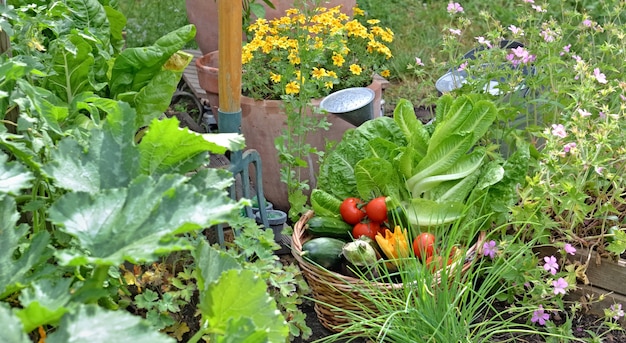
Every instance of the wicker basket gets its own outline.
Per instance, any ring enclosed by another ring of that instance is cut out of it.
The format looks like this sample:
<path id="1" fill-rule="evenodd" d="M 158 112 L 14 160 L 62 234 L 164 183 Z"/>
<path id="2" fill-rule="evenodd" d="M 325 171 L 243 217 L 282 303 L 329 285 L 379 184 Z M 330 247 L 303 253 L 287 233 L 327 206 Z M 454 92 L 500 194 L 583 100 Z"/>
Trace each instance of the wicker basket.
<path id="1" fill-rule="evenodd" d="M 307 231 L 307 223 L 314 215 L 314 211 L 307 211 L 294 226 L 292 238 L 292 254 L 297 261 L 316 301 L 314 307 L 319 320 L 324 327 L 335 332 L 339 332 L 350 322 L 344 311 L 360 313 L 367 311 L 377 312 L 375 305 L 368 300 L 367 292 L 371 293 L 369 297 L 386 292 L 390 292 L 404 288 L 402 283 L 386 283 L 367 281 L 337 273 L 321 268 L 306 260 L 301 256 L 303 244 L 312 237 Z M 469 258 L 465 260 L 462 266 L 462 272 L 468 270 L 475 258 L 476 254 L 481 247 L 484 240 L 484 233 L 481 234 L 477 242 L 469 248 L 467 254 Z M 455 264 L 449 267 L 454 268 Z"/>

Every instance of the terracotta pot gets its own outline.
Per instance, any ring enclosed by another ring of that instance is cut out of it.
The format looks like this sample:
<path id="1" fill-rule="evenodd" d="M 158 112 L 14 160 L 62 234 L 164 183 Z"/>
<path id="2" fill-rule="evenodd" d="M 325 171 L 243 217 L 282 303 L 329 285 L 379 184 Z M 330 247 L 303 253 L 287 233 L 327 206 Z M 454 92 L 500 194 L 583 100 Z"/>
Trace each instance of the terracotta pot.
<path id="1" fill-rule="evenodd" d="M 186 0 L 186 4 L 187 16 L 190 23 L 195 25 L 197 29 L 196 42 L 204 55 L 212 51 L 218 50 L 218 25 L 217 0 Z M 294 0 L 271 0 L 276 9 L 271 9 L 260 0 L 256 2 L 263 4 L 266 10 L 265 19 L 273 19 L 284 15 L 286 9 L 294 7 Z M 356 0 L 329 0 L 320 2 L 320 6 L 331 7 L 342 5 L 342 12 L 352 16 L 352 9 L 356 4 Z M 245 35 L 241 40 L 245 42 Z"/>
<path id="2" fill-rule="evenodd" d="M 286 126 L 286 117 L 281 100 L 256 100 L 242 95 L 241 99 L 242 119 L 242 132 L 245 138 L 247 148 L 257 150 L 261 156 L 264 192 L 267 200 L 273 203 L 274 208 L 287 212 L 289 208 L 286 185 L 280 181 L 280 165 L 278 159 L 278 153 L 274 145 L 274 141 Z M 200 85 L 206 91 L 216 118 L 219 105 L 219 96 L 217 92 L 217 51 L 205 55 L 196 60 L 196 64 Z M 327 119 L 332 125 L 328 131 L 320 130 L 309 133 L 307 142 L 322 152 L 326 145 L 326 141 L 340 141 L 345 131 L 355 126 L 332 114 L 328 114 Z M 380 77 L 376 77 L 368 87 L 374 91 L 374 117 L 382 115 L 381 104 L 383 90 L 388 81 Z M 316 177 L 319 167 L 315 161 L 309 170 L 302 170 L 312 189 L 316 187 Z M 313 105 L 318 105 L 321 99 L 313 100 Z M 308 115 L 322 115 L 309 113 Z"/>

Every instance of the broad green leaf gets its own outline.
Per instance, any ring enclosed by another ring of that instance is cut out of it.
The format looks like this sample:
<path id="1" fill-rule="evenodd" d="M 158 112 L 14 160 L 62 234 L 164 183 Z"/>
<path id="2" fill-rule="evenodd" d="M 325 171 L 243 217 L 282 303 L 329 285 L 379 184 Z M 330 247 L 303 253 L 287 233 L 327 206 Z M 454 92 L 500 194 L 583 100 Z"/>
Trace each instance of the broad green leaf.
<path id="1" fill-rule="evenodd" d="M 224 335 L 217 338 L 217 342 L 222 343 L 264 343 L 269 342 L 268 333 L 262 330 L 259 330 L 250 318 L 229 319 L 225 330 Z"/>
<path id="2" fill-rule="evenodd" d="M 484 149 L 475 149 L 472 153 L 462 156 L 457 162 L 444 172 L 423 178 L 413 185 L 410 193 L 415 197 L 421 196 L 421 194 L 428 191 L 439 184 L 445 181 L 456 180 L 466 177 L 480 168 L 483 162 L 486 153 Z M 438 200 L 433 198 L 432 198 L 434 200 Z"/>
<path id="3" fill-rule="evenodd" d="M 413 176 L 407 180 L 407 187 L 412 190 L 415 185 L 424 178 L 442 173 L 450 168 L 463 156 L 467 153 L 471 146 L 472 138 L 472 134 L 463 136 L 457 135 L 448 136 L 434 149 L 429 151 L 427 155 L 421 160 L 415 168 Z"/>
<path id="4" fill-rule="evenodd" d="M 76 95 L 83 92 L 93 90 L 90 81 L 90 70 L 94 63 L 94 59 L 91 45 L 87 43 L 83 37 L 76 33 L 54 40 L 51 45 L 50 50 L 53 60 L 53 72 L 47 79 L 45 87 L 53 92 L 61 99 L 67 103 L 71 103 Z"/>
<path id="5" fill-rule="evenodd" d="M 120 12 L 116 10 L 110 6 L 104 6 L 104 7 L 110 27 L 111 41 L 111 45 L 116 48 L 116 52 L 120 52 L 123 48 L 125 43 L 125 40 L 123 36 L 123 31 L 126 26 L 127 20 L 125 16 Z"/>
<path id="6" fill-rule="evenodd" d="M 30 243 L 26 248 L 22 248 L 22 238 L 28 233 L 29 229 L 26 225 L 21 225 L 16 228 L 16 224 L 20 216 L 16 209 L 16 205 L 13 197 L 0 197 L 0 236 L 0 299 L 4 298 L 8 295 L 22 288 L 27 275 L 40 260 L 44 255 L 49 239 L 49 234 L 45 231 L 39 233 L 33 236 L 29 239 Z M 20 249 L 20 253 L 16 254 L 17 249 Z M 18 259 L 14 255 L 19 255 Z"/>
<path id="7" fill-rule="evenodd" d="M 229 326 L 229 321 L 237 322 L 242 318 L 249 318 L 255 326 L 258 331 L 268 332 L 268 342 L 285 342 L 289 333 L 288 325 L 277 307 L 274 299 L 267 293 L 267 283 L 251 270 L 235 270 L 231 269 L 223 272 L 218 280 L 208 285 L 207 291 L 201 293 L 199 306 L 203 320 L 207 321 L 209 327 L 218 332 L 225 332 Z"/>
<path id="8" fill-rule="evenodd" d="M 457 131 L 461 134 L 472 134 L 474 138 L 472 145 L 477 141 L 484 136 L 495 120 L 498 112 L 493 102 L 485 100 L 480 100 L 474 104 L 472 112 L 468 115 L 463 123 L 458 127 Z"/>
<path id="9" fill-rule="evenodd" d="M 199 170 L 191 175 L 188 184 L 193 186 L 201 190 L 209 189 L 216 190 L 225 190 L 229 187 L 234 183 L 234 179 L 231 172 L 227 170 L 214 168 L 204 168 Z"/>
<path id="10" fill-rule="evenodd" d="M 503 180 L 505 172 L 504 168 L 501 165 L 494 161 L 486 165 L 485 169 L 481 176 L 481 177 L 476 186 L 477 189 L 481 190 L 491 186 Z"/>
<path id="11" fill-rule="evenodd" d="M 126 187 L 135 176 L 139 174 L 139 154 L 133 142 L 134 133 L 133 126 L 134 112 L 126 103 L 94 98 L 92 104 L 108 113 L 108 117 L 104 124 L 102 129 L 96 128 L 90 131 L 91 136 L 87 150 L 77 142 L 75 138 L 69 137 L 60 141 L 57 149 L 51 151 L 51 162 L 43 168 L 55 181 L 57 186 L 70 190 L 94 193 L 104 189 Z"/>
<path id="12" fill-rule="evenodd" d="M 34 86 L 24 80 L 18 80 L 17 83 L 18 87 L 23 91 L 26 96 L 18 103 L 22 109 L 29 113 L 34 117 L 39 118 L 44 122 L 48 129 L 57 134 L 62 134 L 63 132 L 59 124 L 69 116 L 69 109 L 65 106 L 58 106 L 54 103 L 58 101 L 55 95 L 51 92 L 49 90 Z"/>
<path id="13" fill-rule="evenodd" d="M 34 177 L 31 171 L 14 161 L 8 162 L 7 163 L 8 157 L 3 151 L 0 151 L 0 194 L 7 193 L 18 194 L 20 190 L 29 187 Z"/>
<path id="14" fill-rule="evenodd" d="M 6 303 L 0 303 L 0 321 L 2 324 L 2 330 L 0 330 L 0 342 L 13 343 L 33 343 L 24 332 L 20 321 L 18 317 L 13 314 L 11 310 Z"/>
<path id="15" fill-rule="evenodd" d="M 65 306 L 69 303 L 71 297 L 69 288 L 72 281 L 70 278 L 63 278 L 58 280 L 43 279 L 32 283 L 29 288 L 23 289 L 19 298 L 22 308 L 15 311 L 15 313 L 21 320 L 24 327 L 24 332 L 30 332 L 36 328 L 43 325 L 56 324 L 68 310 Z"/>
<path id="16" fill-rule="evenodd" d="M 453 202 L 466 203 L 468 200 L 468 195 L 476 188 L 476 184 L 482 171 L 476 169 L 475 171 L 459 180 L 448 181 L 440 184 L 429 191 L 429 198 L 438 202 Z"/>
<path id="17" fill-rule="evenodd" d="M 433 200 L 420 198 L 415 198 L 405 205 L 405 212 L 408 220 L 413 226 L 427 227 L 450 223 L 462 217 L 465 210 L 465 204 L 458 202 L 437 202 Z"/>
<path id="18" fill-rule="evenodd" d="M 464 95 L 454 100 L 448 109 L 448 100 L 439 100 L 437 106 L 441 102 L 445 105 L 443 110 L 447 111 L 443 115 L 443 120 L 435 122 L 435 128 L 429 142 L 427 155 L 431 153 L 434 149 L 438 149 L 440 144 L 442 144 L 448 137 L 462 133 L 458 131 L 459 126 L 463 123 L 473 110 L 473 103 L 470 97 Z"/>
<path id="19" fill-rule="evenodd" d="M 450 109 L 454 100 L 454 98 L 449 94 L 445 94 L 441 96 L 437 102 L 435 109 L 435 123 L 442 123 L 446 119 L 446 115 L 450 113 Z"/>
<path id="20" fill-rule="evenodd" d="M 200 192 L 196 188 L 184 183 L 186 179 L 179 175 L 164 175 L 157 180 L 147 176 L 142 176 L 132 181 L 128 188 L 109 189 L 93 194 L 82 192 L 67 193 L 55 202 L 49 210 L 49 217 L 52 222 L 60 226 L 60 230 L 76 237 L 86 253 L 81 253 L 75 250 L 60 251 L 57 255 L 63 265 L 83 265 L 89 263 L 101 265 L 118 265 L 126 261 L 135 263 L 152 261 L 160 255 L 168 252 L 192 248 L 185 241 L 176 239 L 172 235 L 212 226 L 226 221 L 240 206 L 228 198 L 225 192 L 211 190 Z"/>
<path id="21" fill-rule="evenodd" d="M 9 133 L 4 125 L 0 125 L 0 146 L 7 151 L 10 155 L 14 157 L 31 170 L 35 172 L 40 172 L 41 165 L 39 163 L 39 158 L 35 152 L 21 140 L 21 136 L 19 135 Z"/>
<path id="22" fill-rule="evenodd" d="M 361 199 L 370 199 L 381 196 L 398 196 L 399 192 L 397 187 L 400 183 L 399 178 L 391 162 L 380 158 L 367 158 L 358 162 L 355 167 L 355 176 L 357 184 L 357 188 L 358 194 Z"/>
<path id="23" fill-rule="evenodd" d="M 400 152 L 399 147 L 395 144 L 381 137 L 377 137 L 366 143 L 371 152 L 373 157 L 384 159 L 390 161 L 394 159 Z"/>
<path id="24" fill-rule="evenodd" d="M 69 8 L 74 9 L 70 12 L 71 18 L 76 28 L 81 29 L 93 29 L 91 31 L 101 33 L 100 35 L 102 40 L 106 39 L 110 36 L 109 23 L 103 7 L 98 0 L 67 0 L 66 2 Z"/>
<path id="25" fill-rule="evenodd" d="M 205 240 L 201 240 L 199 245 L 194 252 L 194 256 L 197 267 L 200 271 L 200 275 L 198 277 L 198 289 L 201 291 L 205 291 L 211 283 L 217 281 L 222 273 L 228 270 L 242 268 L 238 261 L 233 257 L 225 252 L 211 247 Z"/>
<path id="26" fill-rule="evenodd" d="M 137 109 L 137 116 L 135 126 L 137 129 L 141 127 L 149 125 L 153 119 L 158 119 L 167 109 L 171 102 L 172 95 L 176 90 L 177 85 L 180 80 L 180 74 L 169 70 L 160 70 L 154 74 L 153 78 L 134 96 L 132 105 Z"/>
<path id="27" fill-rule="evenodd" d="M 153 329 L 147 322 L 140 317 L 132 315 L 125 311 L 109 311 L 94 305 L 80 305 L 74 313 L 64 316 L 57 330 L 47 337 L 46 343 L 103 343 L 122 342 L 145 343 L 175 343 L 174 339 Z"/>
<path id="28" fill-rule="evenodd" d="M 135 48 L 128 48 L 122 51 L 113 64 L 110 87 L 113 96 L 128 92 L 138 92 L 150 82 L 154 76 L 162 69 L 164 65 L 174 53 L 183 48 L 185 44 L 193 39 L 196 33 L 195 26 L 191 25 L 187 25 L 160 38 L 152 46 Z"/>
<path id="29" fill-rule="evenodd" d="M 430 135 L 421 122 L 417 119 L 413 105 L 411 102 L 405 99 L 400 99 L 394 111 L 393 117 L 395 122 L 404 134 L 407 140 L 422 157 L 426 155 Z"/>
<path id="30" fill-rule="evenodd" d="M 241 150 L 244 146 L 244 139 L 242 135 L 236 134 L 201 134 L 193 132 L 186 128 L 180 129 L 177 118 L 173 117 L 161 120 L 154 119 L 139 145 L 141 171 L 146 174 L 159 174 L 171 172 L 185 173 L 196 169 L 207 160 L 207 152 L 221 154 L 228 150 Z M 196 158 L 200 154 L 204 154 L 201 159 Z"/>

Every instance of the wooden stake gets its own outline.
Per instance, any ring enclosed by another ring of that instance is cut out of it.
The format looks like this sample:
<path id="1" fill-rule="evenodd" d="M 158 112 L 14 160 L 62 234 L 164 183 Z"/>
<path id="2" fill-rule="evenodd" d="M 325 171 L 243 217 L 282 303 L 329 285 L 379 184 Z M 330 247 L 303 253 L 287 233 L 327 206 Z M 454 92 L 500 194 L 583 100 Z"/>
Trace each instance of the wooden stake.
<path id="1" fill-rule="evenodd" d="M 241 64 L 242 44 L 242 2 L 238 0 L 218 0 L 218 15 L 219 37 L 218 43 L 219 57 L 219 64 L 218 85 L 220 97 L 220 106 L 219 110 L 226 113 L 240 112 L 242 63 Z"/>

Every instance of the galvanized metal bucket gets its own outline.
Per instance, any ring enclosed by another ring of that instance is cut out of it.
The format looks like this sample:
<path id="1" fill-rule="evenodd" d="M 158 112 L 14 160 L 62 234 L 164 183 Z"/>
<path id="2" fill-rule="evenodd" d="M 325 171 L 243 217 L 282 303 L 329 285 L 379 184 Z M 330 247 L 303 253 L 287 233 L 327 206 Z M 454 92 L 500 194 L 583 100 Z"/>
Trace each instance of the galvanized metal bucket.
<path id="1" fill-rule="evenodd" d="M 375 94 L 374 90 L 364 87 L 353 87 L 334 92 L 323 99 L 320 104 L 321 109 L 333 114 L 346 121 L 356 126 L 362 125 L 365 121 L 372 119 L 374 114 L 373 105 Z"/>

